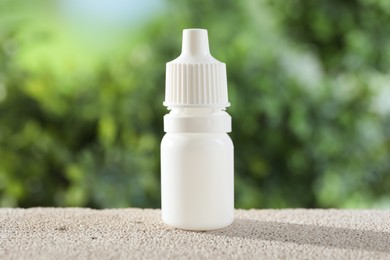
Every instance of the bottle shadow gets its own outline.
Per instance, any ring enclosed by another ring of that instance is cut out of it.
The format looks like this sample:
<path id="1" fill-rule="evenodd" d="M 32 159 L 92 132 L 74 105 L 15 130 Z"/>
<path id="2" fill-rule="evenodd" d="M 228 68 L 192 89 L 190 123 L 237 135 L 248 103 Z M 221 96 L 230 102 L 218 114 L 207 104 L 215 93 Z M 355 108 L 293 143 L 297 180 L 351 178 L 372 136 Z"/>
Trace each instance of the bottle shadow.
<path id="1" fill-rule="evenodd" d="M 350 249 L 385 252 L 390 252 L 390 233 L 368 230 L 363 230 L 323 226 L 290 223 L 285 222 L 262 221 L 251 219 L 235 219 L 232 225 L 224 229 L 206 232 L 209 235 L 232 237 L 261 240 L 286 242 L 287 243 L 306 244 L 319 246 L 332 247 L 343 249 Z"/>

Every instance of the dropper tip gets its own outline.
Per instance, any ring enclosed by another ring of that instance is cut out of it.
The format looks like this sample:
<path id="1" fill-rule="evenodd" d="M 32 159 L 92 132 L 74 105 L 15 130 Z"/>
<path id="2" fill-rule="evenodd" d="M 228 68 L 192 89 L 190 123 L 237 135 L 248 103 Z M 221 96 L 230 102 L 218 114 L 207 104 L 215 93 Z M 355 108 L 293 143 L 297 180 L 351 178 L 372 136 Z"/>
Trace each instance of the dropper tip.
<path id="1" fill-rule="evenodd" d="M 183 31 L 182 48 L 182 54 L 195 55 L 193 56 L 200 55 L 205 55 L 210 53 L 209 49 L 208 34 L 206 29 L 199 29 L 196 28 L 192 29 L 184 29 Z"/>

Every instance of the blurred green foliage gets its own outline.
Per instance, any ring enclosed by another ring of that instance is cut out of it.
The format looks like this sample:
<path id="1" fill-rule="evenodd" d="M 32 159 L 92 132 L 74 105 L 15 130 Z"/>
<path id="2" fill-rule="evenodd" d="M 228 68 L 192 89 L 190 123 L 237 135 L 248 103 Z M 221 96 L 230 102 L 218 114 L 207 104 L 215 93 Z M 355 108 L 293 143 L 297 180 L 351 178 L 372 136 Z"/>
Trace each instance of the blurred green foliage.
<path id="1" fill-rule="evenodd" d="M 164 91 L 165 63 L 179 56 L 182 28 L 208 28 L 212 54 L 227 65 L 231 107 L 227 109 L 233 118 L 233 131 L 231 135 L 235 145 L 235 177 L 236 207 L 390 207 L 390 92 L 386 89 L 390 78 L 387 72 L 390 67 L 390 27 L 384 26 L 390 22 L 390 7 L 387 1 L 371 0 L 337 1 L 284 0 L 206 1 L 170 1 L 164 11 L 157 14 L 139 28 L 113 32 L 99 31 L 99 37 L 89 35 L 85 41 L 56 19 L 21 1 L 2 0 L 0 7 L 0 206 L 28 206 L 151 207 L 160 207 L 159 166 L 159 146 L 163 133 L 162 116 L 168 112 L 162 105 Z M 101 46 L 94 44 L 108 38 L 116 39 Z"/>

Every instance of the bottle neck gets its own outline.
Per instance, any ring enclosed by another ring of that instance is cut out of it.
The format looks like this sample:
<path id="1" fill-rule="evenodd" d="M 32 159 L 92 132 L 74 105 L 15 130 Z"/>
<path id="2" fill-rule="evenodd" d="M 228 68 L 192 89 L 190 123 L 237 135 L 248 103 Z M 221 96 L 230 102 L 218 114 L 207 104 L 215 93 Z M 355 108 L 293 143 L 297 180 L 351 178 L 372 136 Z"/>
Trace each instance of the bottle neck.
<path id="1" fill-rule="evenodd" d="M 226 133 L 231 132 L 231 119 L 230 115 L 221 108 L 210 108 L 188 107 L 175 107 L 171 109 L 170 113 L 164 116 L 164 131 L 170 133 Z"/>
<path id="2" fill-rule="evenodd" d="M 205 116 L 220 112 L 225 110 L 225 108 L 214 108 L 194 107 L 174 107 L 172 108 L 167 108 L 170 110 L 170 114 L 174 115 L 178 115 L 178 116 L 182 115 L 189 116 Z"/>

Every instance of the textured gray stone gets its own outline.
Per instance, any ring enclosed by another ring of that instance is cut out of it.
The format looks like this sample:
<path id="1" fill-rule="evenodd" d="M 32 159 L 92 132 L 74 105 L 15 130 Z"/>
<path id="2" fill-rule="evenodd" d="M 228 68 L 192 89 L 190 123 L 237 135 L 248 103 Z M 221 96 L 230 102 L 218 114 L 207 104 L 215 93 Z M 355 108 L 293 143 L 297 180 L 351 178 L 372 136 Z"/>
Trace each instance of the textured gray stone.
<path id="1" fill-rule="evenodd" d="M 160 219 L 161 210 L 145 209 L 116 209 L 96 210 L 81 208 L 33 208 L 29 209 L 0 209 L 0 259 L 315 259 L 390 259 L 390 210 L 316 210 L 295 209 L 273 210 L 236 210 L 234 223 L 227 228 L 208 232 L 197 232 L 178 230 L 164 225 Z"/>

